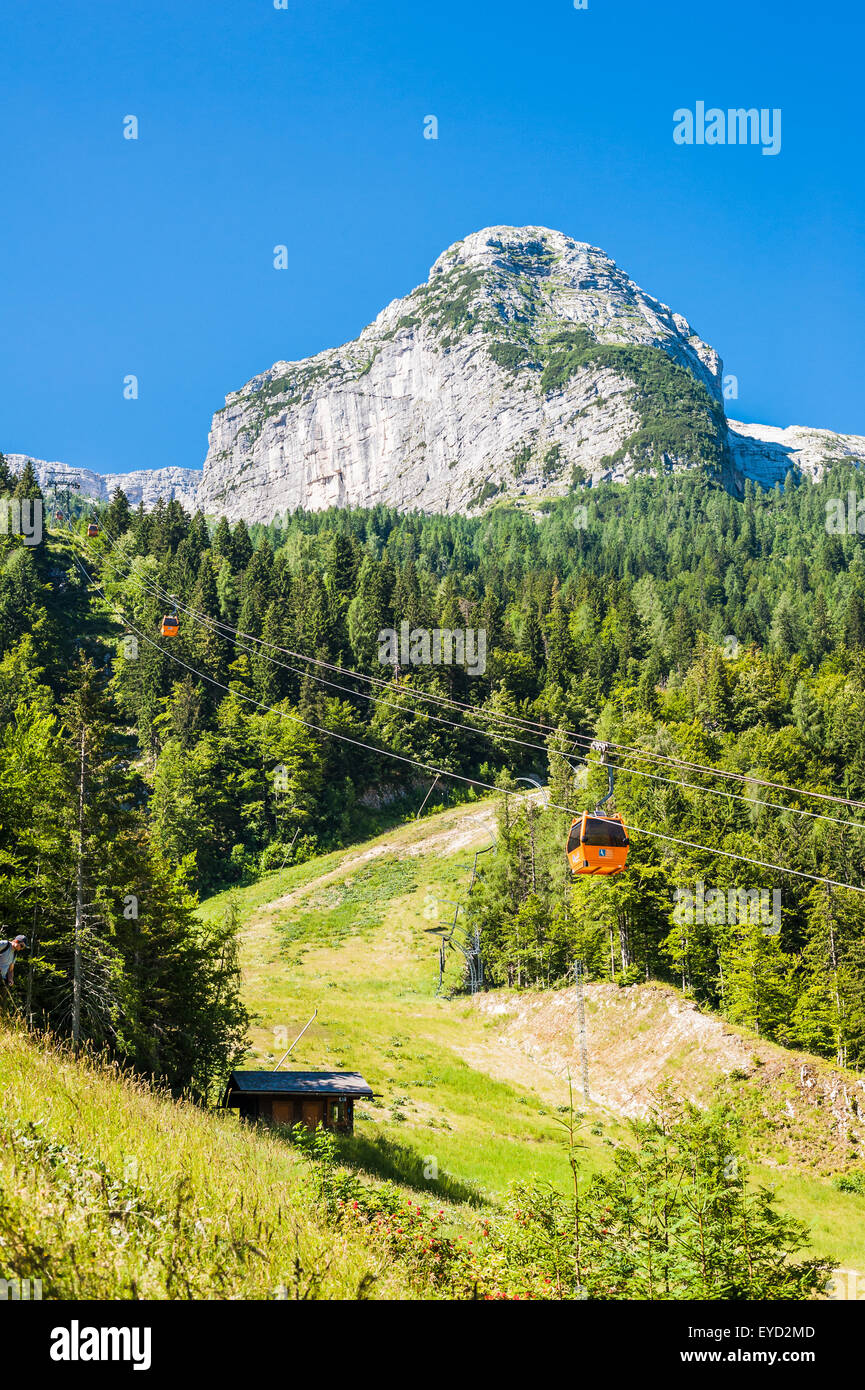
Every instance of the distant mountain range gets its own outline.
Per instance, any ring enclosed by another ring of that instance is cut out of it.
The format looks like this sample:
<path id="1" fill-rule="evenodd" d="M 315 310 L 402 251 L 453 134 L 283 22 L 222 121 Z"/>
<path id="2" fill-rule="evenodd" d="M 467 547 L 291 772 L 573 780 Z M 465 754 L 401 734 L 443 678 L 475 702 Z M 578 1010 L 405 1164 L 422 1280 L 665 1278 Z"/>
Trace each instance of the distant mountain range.
<path id="1" fill-rule="evenodd" d="M 60 492 L 66 480 L 78 484 L 81 495 L 101 501 L 108 501 L 116 488 L 121 487 L 134 507 L 143 502 L 146 509 L 152 508 L 160 497 L 170 500 L 175 497 L 187 507 L 195 509 L 203 476 L 201 471 L 174 467 L 115 474 L 101 475 L 89 470 L 59 462 L 51 462 L 35 459 L 28 455 L 5 453 L 6 460 L 13 472 L 19 472 L 28 459 L 33 463 L 42 488 L 56 479 Z"/>
<path id="2" fill-rule="evenodd" d="M 546 228 L 501 226 L 478 231 L 442 253 L 424 284 L 390 305 L 352 342 L 298 362 L 279 362 L 229 396 L 213 419 L 203 471 L 175 468 L 110 475 L 34 460 L 41 479 L 63 472 L 80 481 L 86 495 L 104 499 L 119 485 L 134 504 L 172 497 L 209 514 L 266 522 L 290 509 L 382 505 L 433 512 L 476 512 L 504 497 L 562 494 L 575 482 L 624 481 L 636 471 L 703 468 L 740 495 L 747 477 L 770 487 L 791 469 L 815 478 L 836 458 L 865 460 L 865 437 L 795 426 L 785 429 L 739 423 L 725 418 L 722 362 L 684 318 L 642 291 L 603 251 Z M 6 455 L 15 469 L 24 456 Z"/>

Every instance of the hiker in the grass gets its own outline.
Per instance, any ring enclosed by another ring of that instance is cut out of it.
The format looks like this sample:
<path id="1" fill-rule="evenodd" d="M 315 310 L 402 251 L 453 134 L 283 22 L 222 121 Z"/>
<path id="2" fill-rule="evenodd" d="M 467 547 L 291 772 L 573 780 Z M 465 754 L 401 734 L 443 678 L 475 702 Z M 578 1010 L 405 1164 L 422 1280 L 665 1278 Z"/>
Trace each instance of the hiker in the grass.
<path id="1" fill-rule="evenodd" d="M 14 968 L 16 956 L 21 950 L 25 949 L 27 944 L 26 939 L 23 935 L 18 935 L 11 939 L 0 938 L 0 981 L 11 988 L 14 980 Z"/>

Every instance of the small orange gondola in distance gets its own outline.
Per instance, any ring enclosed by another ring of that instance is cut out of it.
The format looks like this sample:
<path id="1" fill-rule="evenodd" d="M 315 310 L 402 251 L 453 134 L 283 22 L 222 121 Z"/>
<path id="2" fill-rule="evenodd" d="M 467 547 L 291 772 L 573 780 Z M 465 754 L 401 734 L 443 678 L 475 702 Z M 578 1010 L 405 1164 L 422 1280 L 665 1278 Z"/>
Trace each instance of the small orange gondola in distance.
<path id="1" fill-rule="evenodd" d="M 93 522 L 88 524 L 87 531 L 87 535 L 89 538 L 93 538 L 99 535 L 99 527 L 97 523 Z"/>
<path id="2" fill-rule="evenodd" d="M 165 637 L 177 637 L 179 629 L 179 620 L 176 613 L 171 613 L 163 616 L 160 626 L 160 634 Z"/>
<path id="3" fill-rule="evenodd" d="M 585 811 L 582 816 L 574 819 L 571 825 L 567 843 L 567 857 L 571 870 L 578 875 L 591 875 L 608 876 L 621 872 L 626 866 L 629 843 L 627 830 L 621 817 L 617 815 L 607 816 Z"/>

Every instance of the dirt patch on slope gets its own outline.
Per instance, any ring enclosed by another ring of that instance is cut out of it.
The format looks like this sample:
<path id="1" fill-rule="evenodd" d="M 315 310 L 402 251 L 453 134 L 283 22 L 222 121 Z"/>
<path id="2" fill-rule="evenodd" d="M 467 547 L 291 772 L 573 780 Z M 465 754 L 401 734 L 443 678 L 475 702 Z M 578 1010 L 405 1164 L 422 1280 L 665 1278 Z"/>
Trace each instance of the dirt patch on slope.
<path id="1" fill-rule="evenodd" d="M 437 819 L 440 827 L 432 832 L 424 821 L 403 828 L 386 839 L 378 841 L 356 854 L 349 854 L 336 867 L 294 890 L 270 902 L 257 913 L 250 926 L 255 925 L 299 903 L 316 891 L 327 885 L 341 880 L 369 862 L 382 856 L 403 857 L 417 857 L 435 854 L 443 857 L 455 854 L 494 834 L 497 807 L 493 803 L 487 802 L 476 809 L 444 814 L 453 818 L 452 824 L 441 825 L 442 817 Z"/>
<path id="2" fill-rule="evenodd" d="M 794 1159 L 824 1174 L 860 1168 L 865 1157 L 865 1078 L 807 1055 L 789 1052 L 739 1032 L 668 987 L 654 984 L 626 987 L 600 983 L 585 986 L 585 1014 L 590 1096 L 593 1102 L 622 1117 L 645 1116 L 660 1081 L 671 1080 L 679 1092 L 699 1104 L 707 1104 L 725 1078 L 734 1089 L 755 1146 L 779 1167 Z M 497 991 L 475 996 L 475 1007 L 496 1024 L 500 1039 L 531 1057 L 537 1065 L 560 1076 L 570 1071 L 577 1095 L 583 1092 L 576 988 L 565 990 L 521 993 Z"/>

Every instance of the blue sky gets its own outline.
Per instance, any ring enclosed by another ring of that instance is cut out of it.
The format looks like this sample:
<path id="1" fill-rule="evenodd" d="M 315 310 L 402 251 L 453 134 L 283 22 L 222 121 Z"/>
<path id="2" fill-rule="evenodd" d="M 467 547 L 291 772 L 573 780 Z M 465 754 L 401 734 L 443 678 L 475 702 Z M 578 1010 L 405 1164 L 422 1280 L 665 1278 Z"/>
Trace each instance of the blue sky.
<path id="1" fill-rule="evenodd" d="M 502 223 L 547 225 L 604 248 L 642 287 L 688 317 L 740 381 L 730 415 L 777 425 L 800 423 L 865 434 L 863 367 L 865 189 L 860 93 L 864 27 L 861 5 L 732 1 L 714 5 L 593 0 L 579 12 L 570 0 L 437 0 L 290 0 L 278 11 L 271 0 L 143 0 L 136 6 L 109 0 L 42 0 L 4 8 L 0 92 L 4 195 L 0 215 L 0 448 L 108 471 L 203 463 L 211 414 L 231 391 L 276 360 L 302 357 L 352 338 L 385 304 L 420 283 L 444 247 L 480 227 Z M 775 158 L 755 147 L 674 145 L 673 111 L 697 103 L 782 109 L 782 147 Z M 273 270 L 273 246 L 288 245 L 290 269 Z M 123 117 L 139 119 L 139 140 L 122 139 Z M 122 399 L 127 373 L 139 378 L 139 400 Z M 423 118 L 439 120 L 439 140 L 423 140 Z"/>

